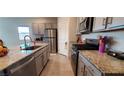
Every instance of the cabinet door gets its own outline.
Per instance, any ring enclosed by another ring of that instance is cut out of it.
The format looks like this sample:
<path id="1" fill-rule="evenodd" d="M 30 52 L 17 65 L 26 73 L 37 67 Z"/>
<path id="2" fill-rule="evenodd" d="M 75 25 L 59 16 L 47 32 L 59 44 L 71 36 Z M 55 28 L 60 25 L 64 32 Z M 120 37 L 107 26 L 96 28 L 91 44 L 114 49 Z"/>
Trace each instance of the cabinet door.
<path id="1" fill-rule="evenodd" d="M 107 24 L 108 22 L 107 26 L 108 30 L 109 28 L 113 29 L 120 28 L 124 28 L 124 17 L 108 17 L 108 21 Z"/>
<path id="2" fill-rule="evenodd" d="M 106 17 L 96 17 L 94 18 L 93 27 L 93 32 L 97 32 L 101 30 L 104 30 L 106 26 Z"/>
<path id="3" fill-rule="evenodd" d="M 32 27 L 33 34 L 39 34 L 39 27 L 38 23 L 34 23 L 33 22 Z"/>
<path id="4" fill-rule="evenodd" d="M 45 29 L 45 25 L 43 24 L 39 24 L 38 27 L 39 25 L 38 30 L 39 28 L 39 34 L 44 34 Z"/>
<path id="5" fill-rule="evenodd" d="M 43 54 L 38 55 L 35 59 L 36 63 L 36 67 L 37 75 L 39 75 L 43 68 Z"/>
<path id="6" fill-rule="evenodd" d="M 45 28 L 52 28 L 52 27 L 51 23 L 47 23 L 46 25 L 45 23 Z"/>
<path id="7" fill-rule="evenodd" d="M 79 58 L 78 63 L 78 68 L 77 72 L 78 70 L 77 75 L 79 76 L 83 76 L 84 75 L 85 67 L 85 66 L 82 60 Z"/>
<path id="8" fill-rule="evenodd" d="M 44 67 L 47 62 L 47 53 L 46 48 L 43 54 L 44 56 Z"/>
<path id="9" fill-rule="evenodd" d="M 57 28 L 57 24 L 56 23 L 52 23 L 51 26 L 51 27 L 56 29 Z"/>
<path id="10" fill-rule="evenodd" d="M 85 76 L 93 76 L 93 75 L 87 67 L 85 67 Z"/>

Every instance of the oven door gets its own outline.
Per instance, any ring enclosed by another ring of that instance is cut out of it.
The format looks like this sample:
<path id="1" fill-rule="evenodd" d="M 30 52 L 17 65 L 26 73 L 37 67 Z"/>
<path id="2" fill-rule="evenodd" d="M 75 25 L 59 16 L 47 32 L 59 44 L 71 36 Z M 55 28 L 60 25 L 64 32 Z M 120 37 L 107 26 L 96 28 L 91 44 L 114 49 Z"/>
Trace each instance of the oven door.
<path id="1" fill-rule="evenodd" d="M 74 74 L 77 75 L 77 69 L 78 57 L 78 53 L 79 55 L 78 51 L 74 51 L 72 48 L 71 53 L 71 63 Z"/>

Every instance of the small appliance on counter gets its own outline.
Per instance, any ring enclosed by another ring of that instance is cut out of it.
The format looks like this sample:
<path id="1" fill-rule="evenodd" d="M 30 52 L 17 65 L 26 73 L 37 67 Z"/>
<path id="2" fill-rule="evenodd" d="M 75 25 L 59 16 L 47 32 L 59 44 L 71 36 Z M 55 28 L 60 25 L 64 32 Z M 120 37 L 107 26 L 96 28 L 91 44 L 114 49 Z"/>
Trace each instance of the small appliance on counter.
<path id="1" fill-rule="evenodd" d="M 114 57 L 119 59 L 124 60 L 124 52 L 118 51 L 111 49 L 110 48 L 107 52 L 107 54 Z"/>

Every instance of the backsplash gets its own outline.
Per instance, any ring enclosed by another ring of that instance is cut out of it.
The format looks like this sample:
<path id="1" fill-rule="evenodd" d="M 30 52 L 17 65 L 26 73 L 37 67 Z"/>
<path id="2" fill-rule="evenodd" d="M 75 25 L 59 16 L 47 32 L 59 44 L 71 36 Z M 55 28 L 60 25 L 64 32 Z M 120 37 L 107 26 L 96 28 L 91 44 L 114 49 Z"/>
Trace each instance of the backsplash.
<path id="1" fill-rule="evenodd" d="M 116 32 L 112 31 L 114 32 L 110 32 L 98 33 L 94 33 L 86 34 L 82 35 L 82 39 L 85 38 L 89 38 L 98 39 L 98 37 L 99 35 L 104 36 L 108 36 L 114 38 L 112 39 L 113 45 L 112 43 L 111 48 L 115 49 L 116 50 L 124 52 L 124 31 L 114 31 Z"/>

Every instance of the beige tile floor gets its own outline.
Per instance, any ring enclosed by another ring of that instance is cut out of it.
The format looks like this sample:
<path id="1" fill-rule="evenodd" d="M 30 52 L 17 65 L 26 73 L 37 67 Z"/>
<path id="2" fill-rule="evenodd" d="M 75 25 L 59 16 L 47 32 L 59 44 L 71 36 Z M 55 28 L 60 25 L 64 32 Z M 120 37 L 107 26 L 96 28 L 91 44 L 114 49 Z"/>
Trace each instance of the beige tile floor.
<path id="1" fill-rule="evenodd" d="M 42 70 L 41 76 L 74 76 L 74 74 L 72 70 L 70 59 L 65 56 L 58 54 L 52 54 L 51 56 L 50 54 L 50 59 L 43 71 Z"/>

